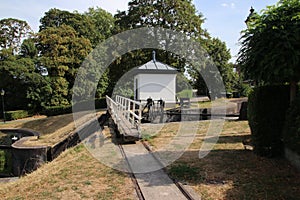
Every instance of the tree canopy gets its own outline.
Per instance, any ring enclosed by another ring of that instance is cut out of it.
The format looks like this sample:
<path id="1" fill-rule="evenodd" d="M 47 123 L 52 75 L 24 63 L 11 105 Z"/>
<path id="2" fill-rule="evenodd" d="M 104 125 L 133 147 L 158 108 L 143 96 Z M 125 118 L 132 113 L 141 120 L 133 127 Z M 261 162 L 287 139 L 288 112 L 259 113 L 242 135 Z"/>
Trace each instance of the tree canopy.
<path id="1" fill-rule="evenodd" d="M 15 51 L 12 52 L 17 52 L 21 46 L 22 40 L 23 39 L 29 38 L 33 33 L 32 29 L 31 28 L 26 21 L 21 20 L 12 18 L 8 18 L 0 20 L 0 48 L 4 49 L 11 48 Z"/>
<path id="2" fill-rule="evenodd" d="M 274 84 L 290 82 L 291 84 L 291 100 L 294 98 L 295 86 L 300 79 L 300 2 L 297 0 L 280 0 L 276 5 L 267 7 L 261 14 L 253 14 L 248 22 L 248 28 L 243 33 L 241 40 L 242 47 L 241 48 L 239 54 L 238 62 L 246 76 L 247 76 L 261 85 L 266 84 Z"/>
<path id="3" fill-rule="evenodd" d="M 211 38 L 209 34 L 202 26 L 204 22 L 204 16 L 196 10 L 191 0 L 133 0 L 129 2 L 127 11 L 119 12 L 114 16 L 98 7 L 89 9 L 83 13 L 67 11 L 53 8 L 44 13 L 41 19 L 38 33 L 33 33 L 26 21 L 10 18 L 0 20 L 0 68 L 1 74 L 0 87 L 6 89 L 11 97 L 11 102 L 15 102 L 12 94 L 18 94 L 20 102 L 12 103 L 16 105 L 25 104 L 31 108 L 38 109 L 45 106 L 67 105 L 71 103 L 72 94 L 80 95 L 84 94 L 89 95 L 93 94 L 93 86 L 97 83 L 96 97 L 102 97 L 112 91 L 118 79 L 132 68 L 148 62 L 151 58 L 153 49 L 146 49 L 129 52 L 121 56 L 112 63 L 108 70 L 104 71 L 98 70 L 106 49 L 98 49 L 95 58 L 90 54 L 92 49 L 105 40 L 115 34 L 142 27 L 158 27 L 176 31 L 196 40 L 209 53 L 208 57 L 214 58 L 226 84 L 230 88 L 232 67 L 229 63 L 230 55 L 225 43 L 216 38 Z M 159 41 L 165 41 L 158 44 L 162 47 L 156 50 L 158 60 L 178 69 L 182 74 L 187 71 L 188 65 L 184 59 L 173 53 L 165 50 L 177 41 L 169 35 L 164 35 L 160 32 L 155 32 L 155 38 Z M 93 80 L 97 80 L 101 72 L 102 76 L 98 83 L 89 82 L 85 79 L 82 88 L 73 88 L 74 81 L 78 70 L 82 64 L 88 66 L 84 72 Z M 201 79 L 201 74 L 193 73 L 193 84 L 197 89 L 200 85 L 196 83 Z M 131 43 L 139 43 L 133 39 Z"/>

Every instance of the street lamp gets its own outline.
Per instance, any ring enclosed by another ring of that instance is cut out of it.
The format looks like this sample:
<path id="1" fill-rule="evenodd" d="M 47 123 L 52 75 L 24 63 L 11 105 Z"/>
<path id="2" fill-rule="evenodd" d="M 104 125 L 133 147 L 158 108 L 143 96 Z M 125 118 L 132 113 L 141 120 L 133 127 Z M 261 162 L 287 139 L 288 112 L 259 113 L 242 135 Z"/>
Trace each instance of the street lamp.
<path id="1" fill-rule="evenodd" d="M 1 91 L 2 102 L 3 116 L 3 121 L 5 124 L 5 115 L 4 102 L 4 98 L 5 92 L 3 88 Z"/>
<path id="2" fill-rule="evenodd" d="M 255 13 L 253 12 L 255 11 L 253 7 L 251 5 L 250 13 L 245 21 L 245 22 L 247 26 L 248 27 L 249 27 L 249 23 L 250 23 Z"/>

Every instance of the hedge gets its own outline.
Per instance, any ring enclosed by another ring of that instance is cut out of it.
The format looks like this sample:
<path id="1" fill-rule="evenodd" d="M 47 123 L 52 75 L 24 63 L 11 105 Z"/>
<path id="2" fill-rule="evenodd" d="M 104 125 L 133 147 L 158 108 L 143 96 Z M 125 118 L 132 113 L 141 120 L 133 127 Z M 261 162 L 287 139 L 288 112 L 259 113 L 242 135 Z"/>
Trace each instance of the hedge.
<path id="1" fill-rule="evenodd" d="M 44 107 L 42 111 L 41 110 L 41 114 L 49 116 L 54 116 L 59 115 L 72 113 L 72 106 L 70 105 L 68 106 L 58 106 Z"/>
<path id="2" fill-rule="evenodd" d="M 285 119 L 285 115 L 289 105 L 289 86 L 264 86 L 253 89 L 255 90 L 250 94 L 248 102 L 248 118 L 251 131 L 252 139 L 254 147 L 254 152 L 259 155 L 264 156 L 268 156 L 272 157 L 282 155 L 283 151 L 282 133 Z"/>
<path id="3" fill-rule="evenodd" d="M 300 156 L 300 97 L 298 96 L 295 101 L 294 101 L 290 107 L 287 112 L 285 124 L 283 132 L 283 137 L 285 146 L 291 150 L 292 150 L 299 154 Z"/>
<path id="4" fill-rule="evenodd" d="M 5 113 L 5 116 L 6 120 L 10 121 L 11 120 L 15 120 L 25 118 L 29 116 L 28 111 L 24 110 L 18 110 L 14 111 L 9 111 Z"/>
<path id="5" fill-rule="evenodd" d="M 58 106 L 44 107 L 40 114 L 43 114 L 49 116 L 54 116 L 59 115 L 72 113 L 72 105 L 69 105 L 65 106 Z M 102 99 L 95 99 L 94 103 L 95 105 L 95 109 L 106 108 L 106 99 L 104 98 L 100 98 Z M 91 101 L 85 101 L 77 103 L 76 108 L 80 110 L 81 107 L 83 112 L 85 109 L 85 108 L 90 107 L 86 104 L 90 104 L 90 102 Z"/>

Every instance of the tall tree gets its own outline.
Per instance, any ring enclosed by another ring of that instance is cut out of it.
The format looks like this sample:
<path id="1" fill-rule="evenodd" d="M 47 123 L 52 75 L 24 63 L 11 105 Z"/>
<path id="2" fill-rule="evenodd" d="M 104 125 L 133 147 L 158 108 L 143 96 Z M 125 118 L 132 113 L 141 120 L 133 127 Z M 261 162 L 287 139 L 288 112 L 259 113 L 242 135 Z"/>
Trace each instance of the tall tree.
<path id="1" fill-rule="evenodd" d="M 114 27 L 114 19 L 112 15 L 104 10 L 100 8 L 91 8 L 86 12 L 82 14 L 77 12 L 71 12 L 54 8 L 46 12 L 44 16 L 41 19 L 40 31 L 44 30 L 50 27 L 59 27 L 62 25 L 67 25 L 72 27 L 77 32 L 78 36 L 83 37 L 90 40 L 93 47 L 95 47 L 106 38 L 111 36 L 111 32 Z"/>
<path id="2" fill-rule="evenodd" d="M 33 59 L 37 57 L 38 53 L 38 51 L 35 45 L 34 38 L 28 38 L 30 39 L 25 39 L 22 44 L 20 49 L 20 53 L 19 54 L 23 57 L 25 57 Z"/>
<path id="3" fill-rule="evenodd" d="M 0 48 L 5 49 L 11 48 L 13 49 L 13 53 L 17 53 L 19 50 L 22 43 L 22 39 L 25 39 L 30 37 L 33 33 L 32 29 L 31 28 L 26 21 L 21 20 L 12 18 L 6 18 L 8 19 L 4 19 L 0 20 Z"/>
<path id="4" fill-rule="evenodd" d="M 11 54 L 12 49 L 4 49 L 0 51 L 1 58 L 0 67 L 0 87 L 5 89 L 6 93 L 6 104 L 7 109 L 36 109 L 41 108 L 41 106 L 45 105 L 46 99 L 50 97 L 51 93 L 51 89 L 48 82 L 47 83 L 47 78 L 43 77 L 36 68 L 35 64 L 31 58 L 14 55 Z"/>
<path id="5" fill-rule="evenodd" d="M 109 13 L 101 8 L 97 7 L 95 8 L 89 8 L 87 12 L 84 13 L 84 17 L 85 15 L 91 22 L 93 26 L 93 33 L 92 35 L 86 38 L 90 39 L 93 46 L 94 47 L 104 40 L 111 36 L 114 29 L 114 24 L 115 20 L 113 16 Z"/>
<path id="6" fill-rule="evenodd" d="M 91 45 L 89 40 L 82 37 L 79 37 L 75 30 L 71 27 L 66 25 L 62 25 L 58 27 L 51 27 L 44 30 L 38 33 L 37 43 L 41 58 L 40 59 L 41 65 L 47 68 L 51 79 L 51 84 L 53 91 L 51 102 L 51 105 L 66 105 L 70 103 L 71 95 L 71 89 L 73 85 L 75 78 L 76 73 L 82 62 L 91 50 Z"/>
<path id="7" fill-rule="evenodd" d="M 117 28 L 117 31 L 121 31 L 143 27 L 161 27 L 179 32 L 184 34 L 188 37 L 198 41 L 205 51 L 206 49 L 208 54 L 206 58 L 211 57 L 217 66 L 229 91 L 231 90 L 231 82 L 234 77 L 232 73 L 233 72 L 232 65 L 229 64 L 230 54 L 225 44 L 218 39 L 212 38 L 206 30 L 202 28 L 204 21 L 203 15 L 197 12 L 191 0 L 133 0 L 129 2 L 129 8 L 127 12 L 120 12 L 115 15 Z M 200 67 L 190 66 L 185 60 L 170 52 L 159 50 L 157 54 L 158 60 L 159 60 L 176 68 L 183 74 L 188 68 L 188 72 L 192 73 L 193 83 L 196 88 L 206 91 L 207 87 L 200 73 L 199 74 Z M 150 49 L 127 54 L 117 61 L 111 71 L 111 76 L 116 77 L 117 72 L 127 72 L 129 67 L 138 66 L 139 62 L 144 62 L 151 59 L 152 50 Z M 175 40 L 171 35 L 161 35 L 158 33 L 154 33 L 155 37 L 159 41 L 165 41 L 160 43 L 162 49 L 170 47 Z M 193 48 L 190 49 L 190 54 L 193 54 Z M 201 67 L 208 65 L 203 63 Z"/>
<path id="8" fill-rule="evenodd" d="M 116 21 L 116 32 L 121 32 L 127 30 L 143 27 L 158 27 L 180 32 L 185 34 L 186 36 L 196 38 L 200 40 L 208 38 L 209 34 L 201 27 L 204 21 L 202 14 L 198 14 L 194 6 L 190 0 L 133 0 L 128 3 L 129 7 L 127 12 L 119 12 L 115 15 Z M 110 69 L 110 78 L 112 77 L 113 84 L 125 73 L 131 68 L 142 64 L 152 59 L 152 53 L 153 49 L 145 49 L 128 53 L 114 62 Z M 179 57 L 172 52 L 168 52 L 161 49 L 170 49 L 169 47 L 177 40 L 170 35 L 154 30 L 153 34 L 157 41 L 165 41 L 158 44 L 162 47 L 157 51 L 157 60 L 163 62 L 176 68 L 183 73 L 186 65 L 184 59 Z M 131 43 L 138 43 L 139 41 L 132 40 Z"/>
<path id="9" fill-rule="evenodd" d="M 276 5 L 267 7 L 261 14 L 253 14 L 251 18 L 249 18 L 248 28 L 243 33 L 241 40 L 242 47 L 240 49 L 238 61 L 245 75 L 254 80 L 260 85 L 284 83 L 289 82 L 291 89 L 290 91 L 291 101 L 293 101 L 295 97 L 297 84 L 300 79 L 300 4 L 299 0 L 280 0 Z"/>

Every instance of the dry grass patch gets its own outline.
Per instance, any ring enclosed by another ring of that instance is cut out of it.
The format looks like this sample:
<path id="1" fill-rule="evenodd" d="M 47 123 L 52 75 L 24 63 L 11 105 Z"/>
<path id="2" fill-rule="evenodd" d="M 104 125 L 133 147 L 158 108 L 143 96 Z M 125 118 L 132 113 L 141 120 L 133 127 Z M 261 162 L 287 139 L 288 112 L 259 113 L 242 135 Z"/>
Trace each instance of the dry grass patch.
<path id="1" fill-rule="evenodd" d="M 1 199 L 110 199 L 135 199 L 135 193 L 133 185 L 128 175 L 110 168 L 102 164 L 97 160 L 87 151 L 83 145 L 79 145 L 64 152 L 56 159 L 52 162 L 44 165 L 36 171 L 26 176 L 21 178 L 18 181 L 11 183 L 0 184 L 0 193 Z"/>
<path id="2" fill-rule="evenodd" d="M 199 159 L 199 151 L 205 135 L 209 126 L 210 121 L 201 121 L 197 122 L 200 127 L 194 140 L 187 151 L 183 154 L 179 160 L 167 167 L 169 174 L 174 178 L 182 182 L 190 185 L 201 195 L 202 199 L 272 199 L 299 199 L 300 195 L 300 173 L 290 166 L 286 160 L 282 159 L 270 159 L 257 156 L 251 151 L 245 150 L 242 141 L 250 138 L 250 130 L 247 121 L 226 121 L 222 132 L 217 143 L 209 154 L 204 159 Z M 155 135 L 155 137 L 150 139 L 150 143 L 154 150 L 159 149 L 165 145 L 171 140 L 170 135 L 176 135 L 179 125 L 175 123 L 165 125 L 166 129 Z M 171 131 L 168 133 L 168 128 Z"/>
<path id="3" fill-rule="evenodd" d="M 33 118 L 26 120 L 18 120 L 10 122 L 6 124 L 0 124 L 0 128 L 21 128 L 30 129 L 35 131 L 41 134 L 40 138 L 33 137 L 29 140 L 24 143 L 24 145 L 31 146 L 36 146 L 34 145 L 41 146 L 39 145 L 51 146 L 61 141 L 71 135 L 76 128 L 74 123 L 73 114 L 66 114 L 64 115 L 55 116 L 47 117 L 41 117 Z M 78 122 L 79 124 L 83 124 L 94 117 L 94 115 L 87 115 L 79 119 Z M 98 116 L 105 112 L 98 112 L 97 115 Z"/>

